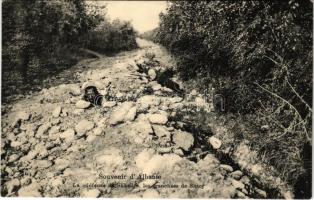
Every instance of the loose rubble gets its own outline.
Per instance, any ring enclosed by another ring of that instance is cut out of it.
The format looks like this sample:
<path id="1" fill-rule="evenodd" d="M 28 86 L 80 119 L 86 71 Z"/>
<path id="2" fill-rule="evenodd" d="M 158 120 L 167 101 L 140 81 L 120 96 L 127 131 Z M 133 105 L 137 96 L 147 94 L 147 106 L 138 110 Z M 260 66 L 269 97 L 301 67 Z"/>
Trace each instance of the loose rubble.
<path id="1" fill-rule="evenodd" d="M 3 117 L 1 152 L 2 161 L 1 165 L 4 177 L 1 191 L 3 196 L 36 197 L 95 197 L 178 198 L 269 198 L 268 194 L 262 189 L 252 185 L 252 181 L 242 168 L 246 165 L 243 153 L 249 151 L 244 147 L 235 151 L 236 155 L 240 158 L 239 166 L 232 166 L 218 159 L 215 153 L 223 148 L 223 141 L 218 135 L 212 136 L 201 145 L 198 136 L 194 133 L 180 129 L 175 120 L 176 112 L 188 105 L 188 101 L 160 82 L 158 76 L 162 70 L 160 66 L 146 64 L 152 62 L 144 55 L 151 50 L 166 58 L 166 53 L 157 46 L 153 45 L 113 57 L 105 57 L 98 60 L 89 60 L 81 62 L 72 74 L 80 78 L 78 83 L 64 84 L 44 89 L 30 98 L 14 103 L 15 110 Z M 91 80 L 103 96 L 102 105 L 94 105 L 81 99 L 82 88 L 87 87 Z M 249 168 L 254 175 L 259 175 L 262 171 L 262 167 L 256 163 Z M 122 179 L 123 175 L 130 176 L 139 176 L 144 174 L 152 178 Z M 119 180 L 120 188 L 112 185 L 118 180 L 110 179 L 110 175 L 121 175 Z M 105 184 L 100 187 L 85 187 L 94 184 Z M 196 98 L 197 103 L 204 104 L 203 98 Z M 135 184 L 128 188 L 124 185 Z M 180 185 L 187 184 L 186 188 Z M 166 184 L 168 189 L 163 188 Z"/>

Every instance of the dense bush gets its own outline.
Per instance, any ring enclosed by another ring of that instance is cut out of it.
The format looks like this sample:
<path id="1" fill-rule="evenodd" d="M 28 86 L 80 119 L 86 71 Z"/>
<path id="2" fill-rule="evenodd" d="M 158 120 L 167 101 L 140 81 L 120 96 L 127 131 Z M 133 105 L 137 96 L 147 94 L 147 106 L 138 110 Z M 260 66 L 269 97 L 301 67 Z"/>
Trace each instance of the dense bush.
<path id="1" fill-rule="evenodd" d="M 312 89 L 312 4 L 309 0 L 305 1 L 299 0 L 291 0 L 287 1 L 239 1 L 235 2 L 219 1 L 181 1 L 171 2 L 165 14 L 160 14 L 161 21 L 156 38 L 158 42 L 167 47 L 178 58 L 178 69 L 182 78 L 186 80 L 197 79 L 200 90 L 213 85 L 217 93 L 221 93 L 225 96 L 227 104 L 227 111 L 235 113 L 239 113 L 244 116 L 249 114 L 252 130 L 256 132 L 255 137 L 250 137 L 253 146 L 268 158 L 267 162 L 277 167 L 283 178 L 293 183 L 304 170 L 301 154 L 302 148 L 305 143 L 311 143 Z M 270 130 L 266 135 L 259 134 L 259 128 L 265 124 L 270 126 Z"/>
<path id="2" fill-rule="evenodd" d="M 155 29 L 147 31 L 141 34 L 140 37 L 147 40 L 154 41 L 155 41 L 157 33 L 158 33 L 158 28 L 155 28 Z"/>
<path id="3" fill-rule="evenodd" d="M 95 25 L 95 22 L 92 16 L 87 16 L 86 11 L 85 2 L 82 0 L 56 1 L 37 1 L 39 0 L 23 1 L 7 0 L 3 2 L 3 19 L 2 23 L 3 31 L 3 62 L 4 68 L 10 68 L 17 66 L 21 72 L 23 77 L 26 77 L 29 64 L 34 61 L 39 61 L 39 64 L 44 66 L 53 63 L 61 55 L 64 48 L 75 46 L 80 35 L 83 34 Z"/>
<path id="4" fill-rule="evenodd" d="M 116 52 L 122 50 L 128 50 L 133 49 L 137 47 L 136 40 L 136 33 L 132 26 L 131 26 L 130 22 L 126 22 L 118 20 L 114 20 L 113 22 L 110 22 L 105 18 L 96 28 L 88 33 L 86 37 L 86 47 L 92 50 L 103 52 Z"/>
<path id="5" fill-rule="evenodd" d="M 33 73 L 37 74 L 47 69 L 56 71 L 56 66 L 65 65 L 72 65 L 75 60 L 75 54 L 79 54 L 78 50 L 85 47 L 91 48 L 93 50 L 101 50 L 114 51 L 135 48 L 135 33 L 128 22 L 109 22 L 104 13 L 105 6 L 99 6 L 83 0 L 56 0 L 52 1 L 46 0 L 31 0 L 27 1 L 13 0 L 4 0 L 2 4 L 2 28 L 3 32 L 2 45 L 3 43 L 2 63 L 4 75 L 11 71 L 19 71 L 25 81 L 30 80 L 27 73 Z"/>

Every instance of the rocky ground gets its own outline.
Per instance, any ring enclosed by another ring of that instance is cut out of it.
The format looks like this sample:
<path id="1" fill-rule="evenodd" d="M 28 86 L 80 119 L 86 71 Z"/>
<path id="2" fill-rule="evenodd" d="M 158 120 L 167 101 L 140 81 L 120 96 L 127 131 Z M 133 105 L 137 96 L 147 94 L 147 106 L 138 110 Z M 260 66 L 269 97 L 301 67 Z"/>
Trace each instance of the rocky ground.
<path id="1" fill-rule="evenodd" d="M 59 75 L 60 84 L 43 89 L 16 102 L 3 106 L 2 111 L 1 172 L 1 196 L 95 197 L 204 198 L 269 198 L 269 193 L 256 186 L 256 181 L 238 166 L 219 158 L 216 151 L 222 146 L 223 141 L 216 136 L 200 137 L 180 127 L 181 122 L 176 120 L 176 112 L 190 105 L 204 106 L 208 111 L 212 109 L 211 104 L 205 104 L 195 93 L 186 98 L 172 88 L 165 87 L 156 81 L 157 72 L 172 64 L 171 58 L 162 47 L 140 40 L 141 48 L 109 58 L 86 60 Z M 101 105 L 94 105 L 82 100 L 82 88 L 88 84 L 94 84 L 105 98 Z M 148 72 L 142 72 L 143 66 L 150 66 Z M 153 54 L 155 61 L 151 62 Z M 62 83 L 61 78 L 68 83 Z"/>

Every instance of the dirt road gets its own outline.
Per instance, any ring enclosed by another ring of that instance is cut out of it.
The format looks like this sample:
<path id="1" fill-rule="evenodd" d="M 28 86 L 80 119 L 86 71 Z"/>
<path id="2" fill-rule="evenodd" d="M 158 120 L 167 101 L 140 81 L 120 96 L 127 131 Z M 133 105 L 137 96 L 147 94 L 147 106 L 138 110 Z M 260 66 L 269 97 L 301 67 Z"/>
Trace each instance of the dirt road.
<path id="1" fill-rule="evenodd" d="M 98 59 L 84 60 L 70 71 L 66 71 L 59 75 L 65 79 L 76 79 L 75 83 L 69 84 L 60 84 L 54 87 L 43 89 L 39 92 L 3 108 L 2 123 L 1 161 L 2 181 L 2 196 L 93 197 L 120 197 L 217 198 L 264 198 L 269 197 L 266 191 L 259 189 L 243 171 L 218 159 L 213 151 L 221 146 L 221 140 L 212 137 L 206 146 L 192 133 L 180 128 L 180 122 L 176 120 L 176 111 L 182 109 L 188 104 L 195 103 L 183 98 L 170 88 L 164 87 L 155 81 L 157 68 L 171 66 L 171 58 L 163 48 L 144 41 L 140 41 L 140 48 L 129 52 L 125 52 L 114 57 L 105 57 Z M 101 94 L 106 96 L 107 100 L 99 106 L 92 106 L 82 100 L 81 89 L 83 85 L 88 83 L 96 85 Z M 139 72 L 139 66 L 147 65 L 150 61 L 148 57 L 155 54 L 155 70 L 150 70 L 148 74 Z"/>

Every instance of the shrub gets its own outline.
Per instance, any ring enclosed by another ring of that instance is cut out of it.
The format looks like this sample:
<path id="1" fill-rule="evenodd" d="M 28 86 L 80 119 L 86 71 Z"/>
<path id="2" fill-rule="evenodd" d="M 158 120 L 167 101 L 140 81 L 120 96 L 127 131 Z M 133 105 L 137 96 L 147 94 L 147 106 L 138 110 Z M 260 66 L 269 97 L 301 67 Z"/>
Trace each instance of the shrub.
<path id="1" fill-rule="evenodd" d="M 118 20 L 114 20 L 113 22 L 110 22 L 105 18 L 97 27 L 88 33 L 85 39 L 86 43 L 85 46 L 90 49 L 101 52 L 115 52 L 123 50 L 129 50 L 133 49 L 137 47 L 136 38 L 136 33 L 132 26 L 131 26 L 130 22 L 126 22 Z"/>
<path id="2" fill-rule="evenodd" d="M 273 165 L 282 172 L 281 176 L 292 184 L 303 171 L 301 152 L 305 143 L 311 143 L 312 92 L 312 42 L 312 8 L 311 1 L 290 0 L 285 2 L 273 1 L 239 1 L 235 2 L 215 1 L 179 1 L 171 2 L 166 13 L 160 16 L 161 22 L 156 35 L 156 40 L 165 46 L 177 57 L 179 73 L 184 80 L 198 79 L 201 91 L 208 85 L 213 85 L 217 92 L 225 96 L 227 104 L 227 111 L 243 115 L 250 114 L 249 120 L 252 131 L 256 133 L 255 138 L 251 138 L 251 141 L 259 152 L 268 156 L 267 162 Z M 260 126 L 269 124 L 271 128 L 267 136 L 258 134 Z"/>

